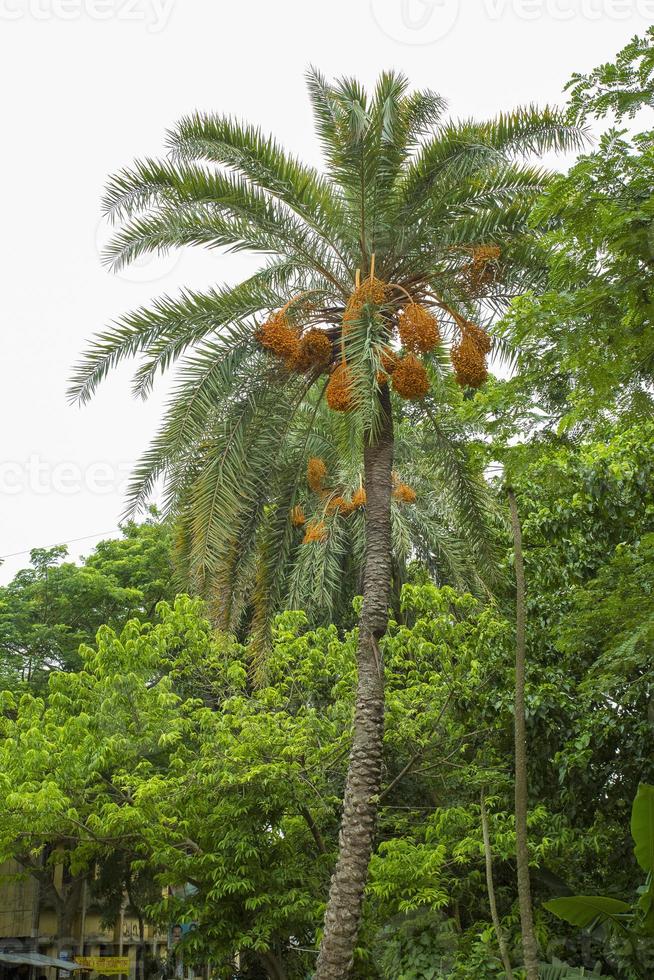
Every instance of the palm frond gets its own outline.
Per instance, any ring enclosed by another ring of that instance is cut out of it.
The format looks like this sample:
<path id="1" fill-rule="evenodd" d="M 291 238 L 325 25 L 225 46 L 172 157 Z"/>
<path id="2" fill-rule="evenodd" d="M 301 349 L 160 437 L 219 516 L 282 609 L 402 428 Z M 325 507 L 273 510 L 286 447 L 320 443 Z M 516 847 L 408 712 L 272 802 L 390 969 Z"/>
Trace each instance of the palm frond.
<path id="1" fill-rule="evenodd" d="M 339 195 L 334 192 L 334 188 L 315 170 L 288 156 L 272 137 L 264 137 L 260 130 L 222 116 L 197 113 L 183 118 L 169 133 L 168 144 L 174 156 L 183 161 L 200 159 L 228 166 L 287 205 L 317 232 L 326 238 L 347 264 L 345 256 L 350 244 L 342 237 L 348 228 L 347 215 Z"/>
<path id="2" fill-rule="evenodd" d="M 230 346 L 246 338 L 252 329 L 243 323 L 249 318 L 282 305 L 287 295 L 289 284 L 301 275 L 301 267 L 287 260 L 280 260 L 270 264 L 248 279 L 232 287 L 214 288 L 203 294 L 185 289 L 176 299 L 165 295 L 156 300 L 150 308 L 142 307 L 121 317 L 112 328 L 96 335 L 86 353 L 75 369 L 69 393 L 72 400 L 87 402 L 93 395 L 98 385 L 121 361 L 147 353 L 148 359 L 137 372 L 135 390 L 143 396 L 148 394 L 157 371 L 164 372 L 187 350 L 207 337 L 228 328 L 224 342 Z"/>

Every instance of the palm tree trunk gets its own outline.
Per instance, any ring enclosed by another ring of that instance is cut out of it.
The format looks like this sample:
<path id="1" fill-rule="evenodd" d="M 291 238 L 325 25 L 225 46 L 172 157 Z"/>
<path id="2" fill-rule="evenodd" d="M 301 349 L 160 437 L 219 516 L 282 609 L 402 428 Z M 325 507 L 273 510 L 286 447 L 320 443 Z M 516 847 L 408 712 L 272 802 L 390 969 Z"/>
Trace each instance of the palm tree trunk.
<path id="1" fill-rule="evenodd" d="M 324 931 L 314 980 L 340 980 L 349 976 L 359 928 L 363 898 L 374 837 L 378 795 L 380 790 L 383 746 L 384 700 L 383 668 L 378 642 L 387 629 L 392 576 L 390 507 L 393 452 L 393 435 L 390 396 L 386 388 L 380 392 L 381 408 L 381 424 L 375 438 L 369 442 L 364 451 L 366 503 L 366 550 L 363 587 L 363 605 L 359 623 L 358 662 L 358 681 L 354 721 L 353 742 L 349 762 L 339 840 L 339 855 L 331 883 L 324 924 Z"/>
<path id="2" fill-rule="evenodd" d="M 486 810 L 484 789 L 482 789 L 480 797 L 480 808 L 483 840 L 485 857 L 487 888 L 491 916 L 497 939 L 499 949 L 507 980 L 513 980 L 513 974 L 505 938 L 497 909 L 492 864 L 492 855 L 487 811 Z"/>
<path id="3" fill-rule="evenodd" d="M 538 980 L 539 973 L 537 944 L 534 927 L 530 885 L 527 824 L 528 796 L 525 703 L 525 677 L 526 655 L 525 623 L 526 617 L 526 592 L 521 528 L 515 493 L 509 486 L 507 492 L 514 543 L 516 589 L 516 639 L 515 684 L 515 807 L 517 880 L 524 962 L 527 980 Z"/>

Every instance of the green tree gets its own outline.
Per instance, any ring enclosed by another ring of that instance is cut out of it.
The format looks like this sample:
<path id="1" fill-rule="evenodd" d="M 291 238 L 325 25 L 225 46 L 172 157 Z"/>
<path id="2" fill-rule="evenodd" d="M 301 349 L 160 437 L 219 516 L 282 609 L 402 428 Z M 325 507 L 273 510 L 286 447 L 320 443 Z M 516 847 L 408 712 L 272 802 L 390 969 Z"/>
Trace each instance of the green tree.
<path id="1" fill-rule="evenodd" d="M 130 619 L 138 616 L 146 620 L 152 617 L 157 603 L 174 595 L 174 588 L 170 531 L 155 513 L 142 523 L 127 522 L 122 528 L 122 537 L 100 542 L 79 565 L 66 560 L 66 547 L 31 550 L 31 568 L 20 570 L 7 586 L 0 587 L 0 682 L 3 688 L 18 689 L 26 684 L 37 689 L 44 684 L 50 671 L 77 669 L 81 663 L 78 652 L 79 644 L 92 642 L 99 627 L 104 624 L 121 627 Z"/>
<path id="2" fill-rule="evenodd" d="M 617 410 L 651 414 L 654 347 L 651 325 L 654 302 L 654 131 L 651 126 L 639 132 L 620 124 L 654 101 L 654 32 L 651 28 L 643 39 L 634 39 L 617 57 L 615 62 L 598 68 L 588 76 L 574 76 L 568 87 L 571 91 L 569 109 L 571 117 L 582 119 L 614 113 L 616 124 L 601 135 L 597 149 L 579 158 L 567 173 L 556 178 L 535 205 L 532 221 L 550 227 L 542 242 L 549 268 L 548 286 L 538 294 L 528 293 L 514 302 L 505 325 L 505 335 L 518 349 L 519 374 L 508 384 L 503 403 L 522 400 L 526 391 L 531 411 L 538 404 L 537 423 L 583 430 Z"/>
<path id="3" fill-rule="evenodd" d="M 593 114 L 600 119 L 611 113 L 618 119 L 631 118 L 643 108 L 654 107 L 654 27 L 650 27 L 643 37 L 635 36 L 617 55 L 614 61 L 600 66 L 585 76 L 576 72 L 566 87 L 570 92 L 570 115 L 576 119 L 586 119 Z"/>
<path id="4" fill-rule="evenodd" d="M 51 882 L 53 866 L 64 864 L 68 913 L 74 907 L 75 889 L 94 867 L 108 916 L 124 884 L 144 886 L 132 901 L 152 921 L 199 923 L 185 939 L 185 961 L 212 959 L 218 975 L 231 978 L 236 950 L 246 971 L 301 980 L 315 967 L 315 936 L 323 914 L 325 889 L 337 850 L 339 816 L 356 688 L 356 630 L 340 638 L 334 625 L 310 631 L 302 612 L 286 612 L 276 619 L 266 675 L 256 690 L 248 683 L 249 651 L 211 628 L 198 602 L 180 596 L 173 608 L 163 603 L 153 624 L 132 622 L 120 633 L 102 628 L 95 647 L 82 649 L 83 670 L 52 674 L 41 697 L 4 695 L 0 739 L 0 789 L 5 803 L 0 828 L 0 860 L 16 856 L 29 872 Z M 514 623 L 497 606 L 425 582 L 403 587 L 401 622 L 392 621 L 381 643 L 386 673 L 387 719 L 377 833 L 354 972 L 356 978 L 490 980 L 503 975 L 488 893 L 480 795 L 484 794 L 496 909 L 509 958 L 517 973 L 523 959 L 515 874 L 516 828 L 512 797 Z M 596 656 L 551 646 L 562 630 L 549 624 L 537 642 L 540 579 L 531 575 L 529 641 L 533 666 L 525 692 L 530 752 L 529 859 L 540 944 L 574 963 L 590 965 L 574 934 L 554 929 L 541 901 L 554 895 L 603 893 L 609 880 L 617 897 L 631 896 L 638 873 L 625 834 L 628 794 L 651 769 L 651 734 L 646 733 L 645 677 L 631 687 L 628 661 L 622 686 L 610 687 L 584 665 Z M 161 901 L 146 891 L 152 879 L 177 893 Z M 527 519 L 524 557 L 529 570 L 531 538 Z M 591 964 L 616 952 L 600 945 Z"/>
<path id="5" fill-rule="evenodd" d="M 42 697 L 5 695 L 0 746 L 0 786 L 6 806 L 0 826 L 0 860 L 16 857 L 31 874 L 39 874 L 38 855 L 47 854 L 42 878 L 51 882 L 53 867 L 63 864 L 72 889 L 94 867 L 94 891 L 110 918 L 122 899 L 123 887 L 156 879 L 160 885 L 194 885 L 176 897 L 147 901 L 147 915 L 160 923 L 194 921 L 199 927 L 186 938 L 188 957 L 211 958 L 221 976 L 232 977 L 234 953 L 240 951 L 244 966 L 257 964 L 274 976 L 301 978 L 315 965 L 314 940 L 324 906 L 324 892 L 337 848 L 338 819 L 356 685 L 356 635 L 339 638 L 333 626 L 310 631 L 301 612 L 285 613 L 276 620 L 266 682 L 253 691 L 248 686 L 248 649 L 214 633 L 197 602 L 181 596 L 172 608 L 162 603 L 158 620 L 150 625 L 133 621 L 120 633 L 101 628 L 95 648 L 82 648 L 83 670 L 52 674 Z M 402 625 L 394 623 L 383 642 L 388 680 L 387 768 L 381 795 L 380 845 L 373 860 L 362 944 L 354 966 L 357 977 L 385 976 L 374 938 L 391 922 L 428 911 L 438 931 L 457 897 L 475 909 L 452 937 L 455 955 L 464 930 L 482 917 L 485 889 L 474 880 L 483 866 L 478 804 L 472 802 L 467 843 L 459 853 L 468 800 L 476 801 L 475 762 L 497 714 L 484 704 L 490 676 L 502 677 L 510 658 L 510 629 L 476 599 L 428 584 L 404 588 Z M 510 834 L 498 835 L 498 816 L 491 813 L 491 831 L 501 860 L 515 843 Z M 457 761 L 440 787 L 429 774 L 445 759 Z M 502 744 L 507 715 L 496 732 Z M 72 890 L 67 912 L 75 908 Z"/>
<path id="6" fill-rule="evenodd" d="M 643 936 L 651 939 L 654 934 L 654 883 L 652 876 L 654 869 L 654 785 L 640 784 L 632 807 L 630 824 L 634 845 L 634 853 L 639 867 L 648 874 L 645 884 L 638 889 L 639 899 L 632 905 L 610 896 L 573 896 L 555 899 L 545 904 L 546 909 L 574 926 L 586 929 L 592 929 L 598 926 L 603 926 L 611 937 L 619 937 L 627 951 L 626 959 L 638 977 L 650 977 L 654 960 L 650 953 L 645 960 L 639 951 L 640 941 Z"/>
<path id="7" fill-rule="evenodd" d="M 589 848 L 583 861 L 571 849 L 567 865 L 551 862 L 547 877 L 532 868 L 532 881 L 541 896 L 551 873 L 559 877 L 559 895 L 565 886 L 584 895 L 602 891 L 604 881 L 610 879 L 618 896 L 627 895 L 634 878 L 633 858 L 624 842 L 625 809 L 641 781 L 652 782 L 654 742 L 651 703 L 651 630 L 653 611 L 651 584 L 652 484 L 651 473 L 654 430 L 650 421 L 631 425 L 626 420 L 595 426 L 595 438 L 579 442 L 548 438 L 510 449 L 509 456 L 519 475 L 515 482 L 524 534 L 524 553 L 528 586 L 527 647 L 530 670 L 526 693 L 529 752 L 530 807 L 543 800 Z"/>
<path id="8" fill-rule="evenodd" d="M 280 550 L 288 547 L 296 488 L 306 466 L 313 417 L 323 396 L 338 411 L 361 457 L 366 498 L 366 543 L 359 628 L 358 691 L 349 774 L 345 791 L 338 862 L 332 880 L 316 977 L 346 977 L 354 952 L 372 843 L 382 763 L 384 692 L 379 641 L 386 629 L 392 581 L 391 502 L 395 415 L 403 414 L 404 399 L 422 401 L 426 415 L 444 410 L 451 382 L 441 341 L 445 333 L 458 338 L 452 350 L 458 381 L 479 386 L 486 374 L 484 358 L 491 341 L 473 319 L 492 319 L 494 311 L 529 282 L 534 247 L 525 222 L 535 197 L 548 182 L 544 171 L 519 161 L 520 156 L 579 145 L 579 131 L 553 111 L 519 110 L 484 123 L 444 121 L 444 100 L 430 92 L 408 94 L 406 78 L 387 72 L 370 96 L 352 79 L 331 86 L 313 70 L 308 77 L 317 131 L 327 161 L 324 175 L 292 158 L 256 129 L 219 116 L 194 115 L 182 120 L 169 135 L 170 156 L 164 161 L 144 160 L 118 174 L 108 186 L 106 210 L 123 223 L 107 253 L 115 269 L 146 252 L 194 244 L 213 248 L 246 249 L 270 256 L 260 271 L 239 286 L 160 299 L 152 309 L 140 309 L 97 338 L 77 374 L 72 393 L 83 402 L 118 360 L 144 354 L 135 389 L 147 395 L 157 374 L 186 353 L 165 423 L 135 475 L 130 502 L 138 506 L 160 475 L 165 474 L 169 504 L 191 505 L 192 537 L 187 551 L 194 571 L 210 580 L 213 595 L 228 613 L 240 564 L 252 560 L 262 513 L 274 505 L 279 519 L 269 533 L 257 574 L 261 590 L 269 590 Z M 306 437 L 298 441 L 294 419 L 303 406 Z M 404 350 L 401 359 L 387 349 L 398 329 Z M 308 540 L 319 546 L 328 531 L 321 523 Z M 465 482 L 449 487 L 465 509 Z"/>

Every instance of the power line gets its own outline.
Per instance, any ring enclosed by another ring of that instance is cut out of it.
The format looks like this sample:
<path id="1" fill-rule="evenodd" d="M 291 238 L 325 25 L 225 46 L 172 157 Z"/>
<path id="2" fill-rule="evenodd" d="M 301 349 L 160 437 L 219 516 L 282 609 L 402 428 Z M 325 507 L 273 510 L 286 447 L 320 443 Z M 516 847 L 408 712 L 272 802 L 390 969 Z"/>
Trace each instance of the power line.
<path id="1" fill-rule="evenodd" d="M 64 541 L 60 541 L 49 545 L 43 546 L 47 549 L 63 545 L 67 545 L 94 538 L 98 538 L 104 535 L 119 533 L 120 527 L 108 530 Z M 26 554 L 30 554 L 33 548 L 29 548 L 21 551 L 5 555 L 0 555 L 0 561 Z"/>

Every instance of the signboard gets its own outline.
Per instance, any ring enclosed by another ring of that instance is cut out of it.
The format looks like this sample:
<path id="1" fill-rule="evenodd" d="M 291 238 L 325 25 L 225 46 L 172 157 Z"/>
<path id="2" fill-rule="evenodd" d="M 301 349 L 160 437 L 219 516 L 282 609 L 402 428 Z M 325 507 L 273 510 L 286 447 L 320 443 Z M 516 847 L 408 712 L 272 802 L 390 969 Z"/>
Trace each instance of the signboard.
<path id="1" fill-rule="evenodd" d="M 172 946 L 176 945 L 191 932 L 197 928 L 197 922 L 192 922 L 190 923 L 175 924 L 171 926 L 170 939 Z"/>
<path id="2" fill-rule="evenodd" d="M 59 958 L 64 961 L 69 960 L 71 957 L 69 951 L 61 950 L 59 954 Z M 59 974 L 60 980 L 66 980 L 71 977 L 70 971 L 65 970 L 61 970 Z"/>
<path id="3" fill-rule="evenodd" d="M 111 975 L 129 974 L 130 970 L 129 960 L 129 956 L 78 956 L 75 961 L 86 970 L 95 971 L 102 974 Z"/>

